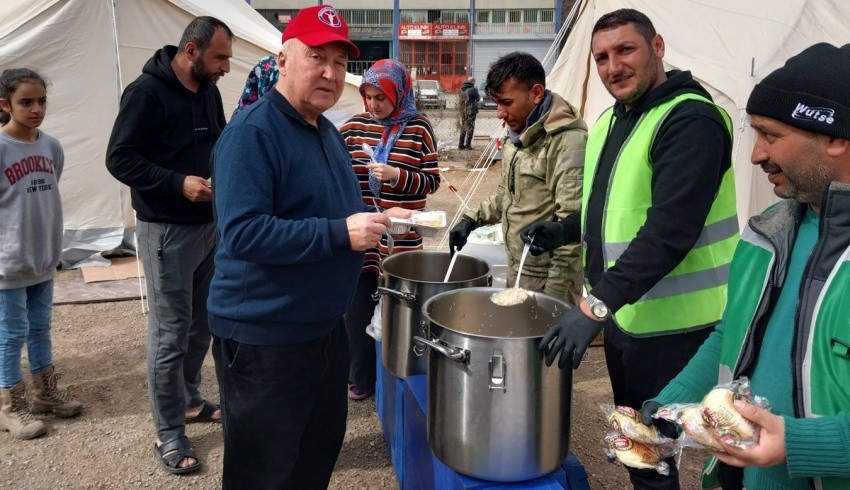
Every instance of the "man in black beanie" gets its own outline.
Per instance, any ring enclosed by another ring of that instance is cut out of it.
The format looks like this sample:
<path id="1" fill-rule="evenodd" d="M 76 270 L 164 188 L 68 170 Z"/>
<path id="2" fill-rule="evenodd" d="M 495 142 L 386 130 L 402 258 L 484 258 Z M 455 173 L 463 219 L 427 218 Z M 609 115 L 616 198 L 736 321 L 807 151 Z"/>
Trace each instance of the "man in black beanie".
<path id="1" fill-rule="evenodd" d="M 724 489 L 795 488 L 850 489 L 850 317 L 850 301 L 846 301 L 850 278 L 850 43 L 839 48 L 822 42 L 793 57 L 754 87 L 746 108 L 757 137 L 750 160 L 764 170 L 782 201 L 749 220 L 733 259 L 729 279 L 729 300 L 722 320 L 685 369 L 652 400 L 645 403 L 640 413 L 647 424 L 660 406 L 676 403 L 698 403 L 715 385 L 748 376 L 752 393 L 766 398 L 771 404 L 770 411 L 740 400 L 733 407 L 759 428 L 757 440 L 735 444 L 730 436 L 722 436 L 724 452 L 711 452 L 720 463 L 715 474 Z"/>

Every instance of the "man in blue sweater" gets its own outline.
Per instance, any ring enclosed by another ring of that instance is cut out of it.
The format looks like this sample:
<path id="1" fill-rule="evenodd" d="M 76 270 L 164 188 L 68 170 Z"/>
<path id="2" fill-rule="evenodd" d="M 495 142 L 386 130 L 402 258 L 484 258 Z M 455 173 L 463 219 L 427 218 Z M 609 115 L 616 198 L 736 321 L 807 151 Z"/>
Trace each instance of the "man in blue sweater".
<path id="1" fill-rule="evenodd" d="M 303 8 L 287 27 L 278 59 L 279 81 L 261 100 L 239 112 L 225 129 L 214 152 L 213 194 L 219 240 L 208 304 L 216 370 L 221 390 L 225 450 L 223 488 L 326 488 L 344 438 L 347 412 L 348 344 L 343 316 L 353 297 L 366 250 L 376 246 L 391 224 L 389 216 L 408 217 L 412 212 L 398 209 L 383 214 L 365 207 L 342 135 L 322 113 L 332 107 L 342 94 L 349 56 L 359 56 L 358 48 L 347 39 L 348 28 L 333 6 Z"/>

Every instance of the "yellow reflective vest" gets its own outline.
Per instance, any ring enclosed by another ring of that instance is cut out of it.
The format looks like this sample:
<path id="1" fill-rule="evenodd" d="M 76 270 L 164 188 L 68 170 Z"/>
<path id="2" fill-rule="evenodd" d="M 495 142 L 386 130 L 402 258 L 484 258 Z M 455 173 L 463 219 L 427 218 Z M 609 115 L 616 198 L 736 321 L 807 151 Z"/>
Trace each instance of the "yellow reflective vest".
<path id="1" fill-rule="evenodd" d="M 696 329 L 718 323 L 726 304 L 727 282 L 730 262 L 739 237 L 736 210 L 734 175 L 731 164 L 723 177 L 698 241 L 677 267 L 655 285 L 635 303 L 625 305 L 615 313 L 614 319 L 623 330 L 633 335 L 656 335 Z M 604 267 L 607 271 L 627 248 L 645 222 L 648 210 L 652 205 L 651 185 L 653 172 L 650 153 L 656 133 L 672 109 L 684 100 L 695 100 L 714 105 L 710 100 L 698 94 L 686 93 L 652 108 L 643 114 L 619 152 L 608 182 L 603 214 L 602 234 Z M 598 163 L 613 116 L 613 108 L 609 108 L 600 117 L 589 134 L 585 156 L 584 189 L 592 189 Z M 732 129 L 731 120 L 723 109 L 715 105 L 725 122 L 731 138 Z M 587 220 L 587 205 L 590 192 L 585 192 L 582 199 L 582 216 Z M 586 243 L 583 241 L 583 261 L 586 267 Z"/>

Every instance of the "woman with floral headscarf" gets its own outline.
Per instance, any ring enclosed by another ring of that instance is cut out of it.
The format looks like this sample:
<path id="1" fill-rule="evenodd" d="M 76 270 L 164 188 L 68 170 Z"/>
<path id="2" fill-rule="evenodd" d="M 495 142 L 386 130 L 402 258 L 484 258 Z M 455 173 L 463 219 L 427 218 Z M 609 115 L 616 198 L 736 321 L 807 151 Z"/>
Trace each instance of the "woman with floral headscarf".
<path id="1" fill-rule="evenodd" d="M 426 206 L 426 196 L 436 191 L 440 182 L 435 136 L 429 119 L 416 109 L 411 77 L 405 66 L 397 61 L 386 59 L 377 62 L 363 74 L 360 90 L 367 112 L 355 115 L 341 127 L 363 195 L 364 203 L 383 209 L 393 207 L 420 210 Z M 350 342 L 351 368 L 349 378 L 349 399 L 362 400 L 374 394 L 376 358 L 374 340 L 365 333 L 377 303 L 372 297 L 379 283 L 381 257 L 390 254 L 385 237 L 377 248 L 367 252 L 354 300 L 345 316 Z M 392 253 L 422 248 L 422 238 L 415 231 L 401 237 L 394 236 Z"/>
<path id="2" fill-rule="evenodd" d="M 277 57 L 272 55 L 261 58 L 251 71 L 250 71 L 236 107 L 233 113 L 233 117 L 242 109 L 249 106 L 255 102 L 261 97 L 277 83 L 279 78 L 279 72 L 277 62 Z"/>

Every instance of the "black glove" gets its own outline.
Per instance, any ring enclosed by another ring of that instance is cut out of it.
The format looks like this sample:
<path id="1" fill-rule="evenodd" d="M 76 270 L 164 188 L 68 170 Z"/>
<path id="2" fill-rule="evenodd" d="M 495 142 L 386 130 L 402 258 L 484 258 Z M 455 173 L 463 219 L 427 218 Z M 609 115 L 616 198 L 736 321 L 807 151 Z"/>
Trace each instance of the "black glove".
<path id="1" fill-rule="evenodd" d="M 521 232 L 520 236 L 523 242 L 530 245 L 529 252 L 534 256 L 538 256 L 545 252 L 552 251 L 566 244 L 567 240 L 565 229 L 558 221 L 539 221 L 534 223 Z"/>
<path id="2" fill-rule="evenodd" d="M 461 220 L 451 229 L 449 236 L 449 240 L 450 252 L 453 253 L 460 250 L 467 242 L 468 237 L 474 229 L 478 227 L 478 222 L 467 216 L 463 216 Z"/>
<path id="3" fill-rule="evenodd" d="M 565 369 L 571 357 L 573 369 L 577 369 L 587 348 L 603 327 L 604 322 L 599 322 L 589 318 L 582 312 L 579 306 L 574 306 L 543 336 L 539 346 L 542 352 L 546 354 L 545 362 L 547 366 L 551 366 L 560 352 L 559 369 Z"/>
<path id="4" fill-rule="evenodd" d="M 639 412 L 640 417 L 643 424 L 648 426 L 652 426 L 656 420 L 652 417 L 658 410 L 662 405 L 657 402 L 653 401 L 649 401 L 644 403 Z"/>

